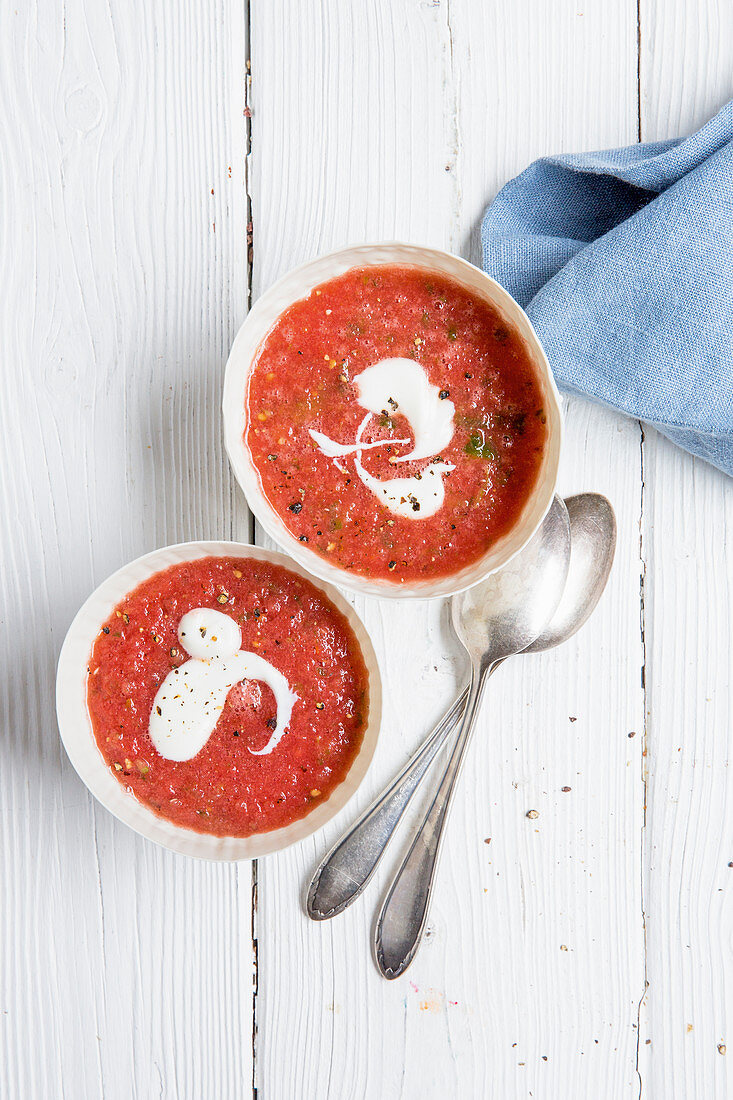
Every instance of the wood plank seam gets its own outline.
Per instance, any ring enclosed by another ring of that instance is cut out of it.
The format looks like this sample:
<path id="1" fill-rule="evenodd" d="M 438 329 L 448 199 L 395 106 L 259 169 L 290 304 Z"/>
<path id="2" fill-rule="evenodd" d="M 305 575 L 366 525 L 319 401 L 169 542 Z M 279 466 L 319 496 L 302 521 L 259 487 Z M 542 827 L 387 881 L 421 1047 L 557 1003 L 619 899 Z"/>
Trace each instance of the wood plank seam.
<path id="1" fill-rule="evenodd" d="M 254 250 L 254 230 L 251 176 L 252 136 L 252 103 L 251 0 L 245 0 L 245 61 L 246 69 L 244 103 L 245 133 L 245 164 L 244 168 L 246 213 L 247 249 L 246 305 L 248 312 L 252 305 Z M 252 1061 L 251 1088 L 253 1100 L 257 1100 L 257 1045 L 259 980 L 258 921 L 258 860 L 253 860 L 251 866 L 251 917 L 250 921 L 252 965 L 252 1027 L 251 1031 Z M 248 540 L 252 545 L 255 541 L 255 517 L 250 513 L 248 517 Z"/>
<path id="2" fill-rule="evenodd" d="M 642 0 L 637 0 L 636 10 L 637 22 L 637 125 L 637 141 L 641 143 L 641 122 L 642 118 L 641 101 L 641 8 Z M 642 450 L 643 448 L 643 427 L 642 429 Z"/>
<path id="3" fill-rule="evenodd" d="M 640 873 L 641 877 L 640 890 L 643 948 L 643 987 L 638 1003 L 636 1027 L 636 1070 L 639 1088 L 638 1096 L 640 1100 L 643 1092 L 643 1080 L 640 1065 L 642 1014 L 648 987 L 647 931 L 645 897 L 645 855 L 647 816 L 647 787 L 648 783 L 647 764 L 647 705 L 645 615 L 645 587 L 647 568 L 644 539 L 645 471 L 644 465 L 645 453 L 644 449 L 645 439 L 644 427 L 640 420 L 640 484 L 639 519 L 640 596 L 641 685 L 643 705 L 643 712 L 641 764 L 641 789 L 643 801 L 640 852 Z"/>
<path id="4" fill-rule="evenodd" d="M 251 932 L 253 983 L 252 994 L 252 1093 L 253 1100 L 257 1100 L 258 1091 L 257 1086 L 257 1026 L 258 1022 L 257 1011 L 258 1006 L 257 1002 L 259 985 L 258 954 L 258 929 L 257 925 L 258 911 L 258 880 L 257 876 L 258 866 L 258 861 L 253 859 L 251 870 Z"/>
<path id="5" fill-rule="evenodd" d="M 645 611 L 644 601 L 646 574 L 646 565 L 643 535 L 645 481 L 644 458 L 645 434 L 643 424 L 639 420 L 640 438 L 640 485 L 639 518 L 640 600 L 641 682 L 643 710 L 641 765 L 641 789 L 643 801 L 640 846 L 640 891 L 642 928 L 643 986 L 638 1004 L 636 1026 L 636 1058 L 635 1063 L 640 1099 L 643 1091 L 643 1082 L 640 1065 L 642 1012 L 648 987 L 647 930 L 645 900 L 645 864 L 647 785 L 647 697 L 646 674 Z M 637 35 L 636 41 L 637 53 L 637 142 L 642 143 L 642 67 L 641 46 L 642 42 L 641 19 L 641 0 L 637 0 L 636 7 Z"/>

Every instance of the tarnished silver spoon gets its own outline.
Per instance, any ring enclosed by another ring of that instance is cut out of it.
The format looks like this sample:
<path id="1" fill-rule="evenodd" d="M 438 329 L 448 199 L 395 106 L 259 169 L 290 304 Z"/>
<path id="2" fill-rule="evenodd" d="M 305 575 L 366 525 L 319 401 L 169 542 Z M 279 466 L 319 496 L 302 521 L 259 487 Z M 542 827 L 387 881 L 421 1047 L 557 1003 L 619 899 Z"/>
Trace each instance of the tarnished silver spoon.
<path id="1" fill-rule="evenodd" d="M 458 732 L 435 794 L 387 894 L 376 924 L 374 943 L 376 963 L 385 978 L 396 978 L 407 968 L 417 952 L 426 922 L 446 825 L 470 739 L 474 730 L 489 672 L 508 657 L 526 649 L 542 632 L 559 604 L 569 570 L 570 532 L 567 508 L 557 496 L 548 513 L 529 544 L 503 568 L 473 588 L 455 595 L 451 601 L 451 618 L 454 632 L 464 647 L 470 663 L 468 694 Z"/>
<path id="2" fill-rule="evenodd" d="M 322 920 L 335 916 L 349 906 L 365 889 L 389 843 L 410 800 L 438 752 L 446 742 L 464 711 L 468 690 L 466 688 L 391 784 L 367 809 L 330 851 L 316 870 L 307 895 L 307 912 L 313 919 Z M 593 611 L 605 587 L 613 560 L 616 542 L 616 523 L 613 509 L 605 496 L 586 492 L 566 499 L 570 525 L 571 547 L 568 575 L 559 605 L 546 628 L 523 652 L 537 653 L 560 644 L 577 632 Z"/>

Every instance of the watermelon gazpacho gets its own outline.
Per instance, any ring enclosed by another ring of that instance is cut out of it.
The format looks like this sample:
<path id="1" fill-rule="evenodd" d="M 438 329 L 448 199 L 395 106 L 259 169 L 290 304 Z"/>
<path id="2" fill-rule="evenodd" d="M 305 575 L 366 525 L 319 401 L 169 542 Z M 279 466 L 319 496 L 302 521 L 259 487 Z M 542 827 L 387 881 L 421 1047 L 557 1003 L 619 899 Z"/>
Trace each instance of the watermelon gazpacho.
<path id="1" fill-rule="evenodd" d="M 177 564 L 148 578 L 122 600 L 102 625 L 89 659 L 87 706 L 98 747 L 116 778 L 142 803 L 179 826 L 219 836 L 244 837 L 290 824 L 327 799 L 347 774 L 361 746 L 369 710 L 369 680 L 360 646 L 347 620 L 318 587 L 282 566 L 251 558 L 207 557 Z"/>
<path id="2" fill-rule="evenodd" d="M 358 575 L 401 583 L 444 577 L 474 563 L 517 523 L 539 477 L 548 437 L 542 385 L 529 348 L 511 323 L 480 295 L 444 274 L 409 265 L 383 264 L 351 269 L 318 287 L 283 311 L 261 343 L 248 381 L 245 439 L 265 496 L 292 535 L 334 565 Z"/>

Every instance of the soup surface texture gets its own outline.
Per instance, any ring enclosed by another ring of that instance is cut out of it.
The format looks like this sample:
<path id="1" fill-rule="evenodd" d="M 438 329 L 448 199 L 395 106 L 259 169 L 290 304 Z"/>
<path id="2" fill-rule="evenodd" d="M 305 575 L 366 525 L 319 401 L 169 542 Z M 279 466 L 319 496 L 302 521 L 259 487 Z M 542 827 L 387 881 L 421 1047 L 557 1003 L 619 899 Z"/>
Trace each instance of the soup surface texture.
<path id="1" fill-rule="evenodd" d="M 515 524 L 536 482 L 546 445 L 547 427 L 540 380 L 522 338 L 493 307 L 451 278 L 413 266 L 382 265 L 352 269 L 315 289 L 282 313 L 261 344 L 249 381 L 245 440 L 267 499 L 294 536 L 334 564 L 359 575 L 406 582 L 439 578 L 470 565 Z"/>
<path id="2" fill-rule="evenodd" d="M 141 802 L 182 827 L 222 836 L 243 837 L 281 827 L 304 816 L 344 779 L 360 747 L 368 715 L 368 676 L 358 642 L 345 618 L 314 584 L 280 566 L 247 558 L 209 557 L 172 566 L 143 582 L 120 602 L 101 628 L 90 657 L 86 700 L 99 750 L 118 780 Z"/>

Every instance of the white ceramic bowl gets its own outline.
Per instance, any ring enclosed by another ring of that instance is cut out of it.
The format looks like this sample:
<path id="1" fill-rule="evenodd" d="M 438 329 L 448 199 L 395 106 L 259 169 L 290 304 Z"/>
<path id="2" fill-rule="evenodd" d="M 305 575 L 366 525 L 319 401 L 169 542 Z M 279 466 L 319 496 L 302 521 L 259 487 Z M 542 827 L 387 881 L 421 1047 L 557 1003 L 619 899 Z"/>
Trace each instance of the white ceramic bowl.
<path id="1" fill-rule="evenodd" d="M 259 298 L 236 336 L 227 364 L 223 396 L 225 445 L 236 477 L 252 510 L 266 532 L 297 561 L 320 578 L 363 594 L 399 598 L 426 598 L 443 597 L 472 586 L 506 564 L 534 534 L 552 502 L 557 477 L 562 431 L 560 400 L 546 356 L 525 312 L 498 283 L 468 262 L 443 251 L 398 243 L 358 245 L 319 258 L 287 273 Z M 245 440 L 249 378 L 261 343 L 284 310 L 310 293 L 312 289 L 356 266 L 397 263 L 411 265 L 446 274 L 490 303 L 518 330 L 529 350 L 538 375 L 547 416 L 548 443 L 536 484 L 515 525 L 474 563 L 445 577 L 411 584 L 362 577 L 331 564 L 292 535 L 265 496 L 258 473 Z"/>
<path id="2" fill-rule="evenodd" d="M 205 859 L 234 860 L 258 857 L 281 850 L 311 835 L 329 820 L 346 804 L 363 780 L 375 750 L 381 717 L 381 682 L 377 660 L 367 632 L 351 606 L 333 587 L 318 581 L 284 555 L 240 543 L 207 541 L 174 545 L 149 553 L 118 570 L 96 589 L 77 614 L 68 631 L 60 655 L 57 674 L 57 714 L 61 736 L 71 762 L 91 793 L 114 815 L 143 836 L 177 852 Z M 359 752 L 343 782 L 306 816 L 282 828 L 245 838 L 213 836 L 181 827 L 156 814 L 124 789 L 106 764 L 96 742 L 86 702 L 87 669 L 92 647 L 105 620 L 127 593 L 155 573 L 179 563 L 209 556 L 245 557 L 282 566 L 315 584 L 346 618 L 359 644 L 369 677 L 369 705 L 368 720 Z"/>

